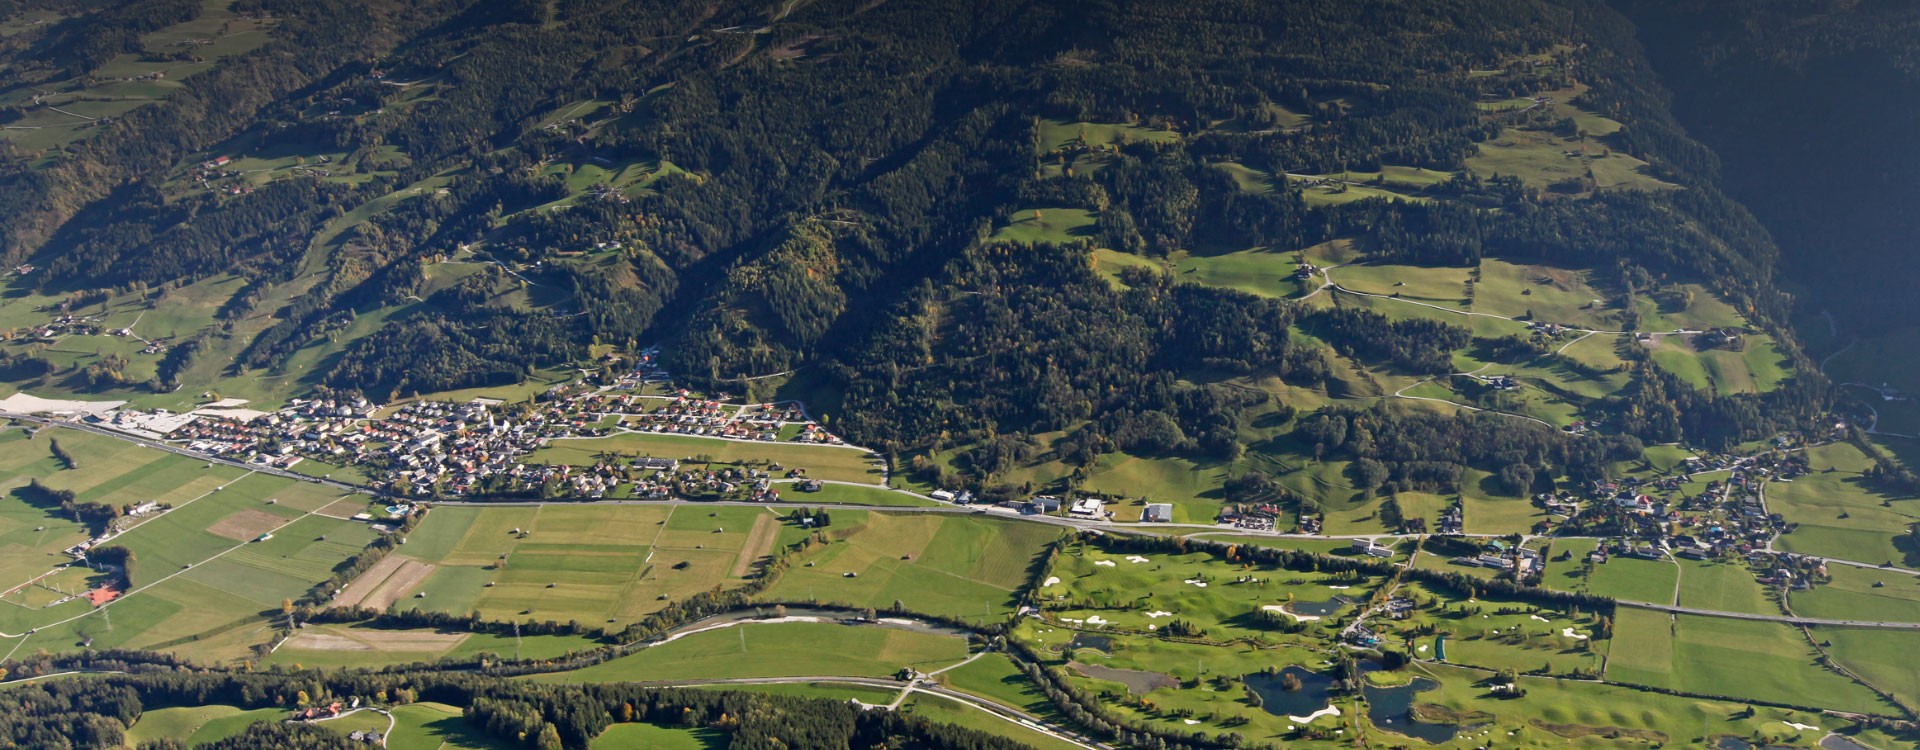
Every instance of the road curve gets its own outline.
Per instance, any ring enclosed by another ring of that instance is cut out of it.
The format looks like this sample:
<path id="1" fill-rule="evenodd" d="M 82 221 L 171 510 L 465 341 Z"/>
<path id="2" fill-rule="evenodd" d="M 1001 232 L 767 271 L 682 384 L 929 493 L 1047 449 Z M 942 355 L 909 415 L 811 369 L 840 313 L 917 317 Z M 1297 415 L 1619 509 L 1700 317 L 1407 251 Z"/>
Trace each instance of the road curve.
<path id="1" fill-rule="evenodd" d="M 941 686 L 918 683 L 911 686 L 912 691 L 929 693 L 974 706 L 1006 720 L 1079 746 L 1096 750 L 1119 750 L 1113 746 L 1051 723 L 1020 710 Z M 718 678 L 666 681 L 636 681 L 628 683 L 648 687 L 680 687 L 706 685 L 739 685 L 827 683 L 857 685 L 894 690 L 910 687 L 900 680 L 865 677 L 823 676 L 795 676 L 791 677 L 762 677 Z"/>

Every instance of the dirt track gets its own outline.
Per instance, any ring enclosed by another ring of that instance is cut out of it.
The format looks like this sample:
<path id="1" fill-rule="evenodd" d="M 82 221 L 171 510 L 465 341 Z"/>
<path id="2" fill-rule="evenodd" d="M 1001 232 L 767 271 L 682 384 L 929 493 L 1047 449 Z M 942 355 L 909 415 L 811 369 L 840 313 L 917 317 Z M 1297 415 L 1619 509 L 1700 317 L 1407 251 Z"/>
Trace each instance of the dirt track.
<path id="1" fill-rule="evenodd" d="M 738 555 L 731 573 L 733 578 L 743 578 L 750 574 L 755 563 L 769 552 L 779 528 L 779 521 L 770 514 L 763 514 L 756 517 L 752 528 Z"/>

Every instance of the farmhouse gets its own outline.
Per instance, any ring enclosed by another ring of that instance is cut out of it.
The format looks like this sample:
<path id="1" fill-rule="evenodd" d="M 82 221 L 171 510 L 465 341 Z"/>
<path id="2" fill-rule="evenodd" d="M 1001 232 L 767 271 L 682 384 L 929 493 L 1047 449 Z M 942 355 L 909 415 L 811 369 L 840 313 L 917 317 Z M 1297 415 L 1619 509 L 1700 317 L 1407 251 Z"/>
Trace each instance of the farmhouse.
<path id="1" fill-rule="evenodd" d="M 1173 519 L 1173 505 L 1165 503 L 1154 503 L 1146 505 L 1141 518 L 1142 522 L 1170 523 Z"/>

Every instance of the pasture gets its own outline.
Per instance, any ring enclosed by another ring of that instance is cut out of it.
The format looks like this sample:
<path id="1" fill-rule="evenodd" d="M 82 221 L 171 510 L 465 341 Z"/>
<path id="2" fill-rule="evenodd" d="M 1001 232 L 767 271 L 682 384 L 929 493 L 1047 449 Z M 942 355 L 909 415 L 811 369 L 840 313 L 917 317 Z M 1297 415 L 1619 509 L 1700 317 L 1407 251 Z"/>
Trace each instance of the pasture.
<path id="1" fill-rule="evenodd" d="M 1900 573 L 1838 564 L 1828 564 L 1829 580 L 1808 590 L 1791 592 L 1789 599 L 1794 612 L 1802 616 L 1829 619 L 1849 619 L 1891 622 L 1920 622 L 1920 578 Z"/>
<path id="2" fill-rule="evenodd" d="M 615 724 L 593 739 L 589 746 L 591 750 L 725 750 L 729 742 L 727 735 L 710 728 L 669 727 L 647 723 L 636 722 Z"/>
<path id="3" fill-rule="evenodd" d="M 186 747 L 194 747 L 236 735 L 250 725 L 258 722 L 282 720 L 289 712 L 284 708 L 243 709 L 230 705 L 216 704 L 200 706 L 153 708 L 144 710 L 134 724 L 126 732 L 126 740 L 131 746 L 164 739 L 177 739 Z"/>
<path id="4" fill-rule="evenodd" d="M 1798 527 L 1777 539 L 1776 548 L 1787 551 L 1852 560 L 1873 564 L 1892 563 L 1899 566 L 1908 556 L 1895 542 L 1907 526 L 1920 521 L 1920 499 L 1882 493 L 1867 483 L 1862 473 L 1871 466 L 1871 459 L 1850 443 L 1835 443 L 1807 450 L 1810 472 L 1789 482 L 1770 482 L 1765 486 L 1769 509 Z"/>
<path id="5" fill-rule="evenodd" d="M 1058 207 L 1024 207 L 1011 213 L 1006 224 L 997 228 L 991 239 L 1035 244 L 1042 243 L 1065 244 L 1078 240 L 1090 240 L 1097 235 L 1096 227 L 1097 213 L 1082 209 Z"/>
<path id="6" fill-rule="evenodd" d="M 536 675 L 526 678 L 536 682 L 568 684 L 657 680 L 666 681 L 741 677 L 828 676 L 861 677 L 887 677 L 908 666 L 927 673 L 966 658 L 968 645 L 962 638 L 888 627 L 802 622 L 752 623 L 694 633 L 580 670 Z"/>
<path id="7" fill-rule="evenodd" d="M 1155 129 L 1136 124 L 1115 123 L 1073 122 L 1048 118 L 1039 121 L 1039 132 L 1038 153 L 1045 154 L 1072 145 L 1095 147 L 1124 142 L 1164 142 L 1178 140 L 1179 134 L 1170 130 Z"/>
<path id="8" fill-rule="evenodd" d="M 1823 628 L 1815 630 L 1815 636 L 1830 644 L 1827 649 L 1834 659 L 1847 669 L 1871 684 L 1890 693 L 1909 706 L 1920 700 L 1920 634 L 1910 630 Z"/>
<path id="9" fill-rule="evenodd" d="M 389 707 L 394 719 L 394 727 L 385 745 L 392 750 L 508 750 L 513 745 L 480 732 L 465 720 L 462 708 L 430 701 Z"/>
<path id="10" fill-rule="evenodd" d="M 989 622 L 1002 619 L 1017 607 L 1016 593 L 1026 583 L 1029 567 L 1060 531 L 1053 526 L 965 515 L 928 513 L 900 514 L 864 511 L 834 510 L 825 532 L 830 541 L 792 559 L 792 564 L 762 595 L 768 601 L 814 601 L 886 609 L 898 600 L 910 610 Z"/>
<path id="11" fill-rule="evenodd" d="M 755 532 L 778 522 L 768 511 L 759 508 L 646 505 L 553 505 L 489 507 L 442 507 L 431 510 L 397 554 L 434 568 L 415 584 L 387 594 L 400 609 L 419 608 L 455 613 L 477 612 L 492 620 L 545 620 L 616 624 L 632 622 L 674 601 L 715 587 L 739 584 L 755 562 L 771 550 L 773 534 Z"/>

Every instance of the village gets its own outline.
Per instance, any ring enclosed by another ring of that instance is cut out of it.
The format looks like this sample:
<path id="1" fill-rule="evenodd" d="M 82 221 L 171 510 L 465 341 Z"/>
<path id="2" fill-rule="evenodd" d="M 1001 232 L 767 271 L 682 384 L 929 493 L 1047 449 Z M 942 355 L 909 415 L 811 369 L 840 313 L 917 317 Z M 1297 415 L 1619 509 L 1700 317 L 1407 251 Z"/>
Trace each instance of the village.
<path id="1" fill-rule="evenodd" d="M 473 495 L 661 499 L 674 496 L 738 496 L 757 501 L 773 501 L 773 476 L 816 490 L 803 469 L 727 467 L 683 470 L 680 456 L 603 456 L 592 467 L 529 462 L 527 456 L 558 441 L 628 434 L 657 434 L 717 440 L 846 447 L 845 441 L 811 419 L 798 402 L 743 404 L 675 388 L 654 365 L 657 352 L 640 354 L 637 367 L 598 387 L 584 379 L 551 388 L 524 403 L 478 398 L 460 402 L 423 400 L 385 408 L 358 396 L 294 400 L 288 407 L 272 412 L 251 411 L 235 400 L 217 402 L 185 414 L 124 409 L 84 418 L 90 423 L 147 438 L 174 442 L 193 452 L 276 469 L 315 474 L 303 462 L 358 469 L 370 484 L 399 496 L 454 498 Z"/>

